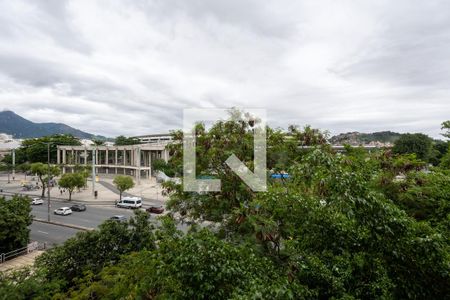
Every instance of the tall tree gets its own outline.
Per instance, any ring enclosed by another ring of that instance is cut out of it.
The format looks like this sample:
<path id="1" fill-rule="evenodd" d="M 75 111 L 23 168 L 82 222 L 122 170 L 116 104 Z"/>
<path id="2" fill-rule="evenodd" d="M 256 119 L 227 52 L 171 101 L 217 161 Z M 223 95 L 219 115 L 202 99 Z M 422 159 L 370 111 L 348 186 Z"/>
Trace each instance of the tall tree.
<path id="1" fill-rule="evenodd" d="M 27 245 L 29 238 L 29 233 L 30 231 L 28 227 L 32 224 L 32 219 L 30 201 L 29 197 L 13 196 L 12 200 L 6 200 L 5 197 L 0 197 L 0 253 L 3 253 L 18 249 Z"/>
<path id="2" fill-rule="evenodd" d="M 122 200 L 122 195 L 125 191 L 130 189 L 134 187 L 134 183 L 133 179 L 129 176 L 125 176 L 119 175 L 114 178 L 113 182 L 118 190 L 119 190 L 120 200 Z"/>
<path id="3" fill-rule="evenodd" d="M 418 158 L 424 161 L 428 161 L 431 155 L 432 148 L 433 144 L 432 139 L 428 136 L 424 134 L 418 133 L 413 134 L 405 134 L 400 137 L 396 142 L 393 148 L 393 152 L 397 154 L 416 154 Z"/>
<path id="4" fill-rule="evenodd" d="M 60 186 L 67 189 L 69 193 L 69 201 L 71 201 L 72 194 L 75 189 L 78 188 L 82 188 L 85 184 L 85 177 L 80 173 L 65 173 L 67 174 L 63 174 L 59 181 L 59 186 Z"/>
<path id="5" fill-rule="evenodd" d="M 122 135 L 117 137 L 116 137 L 115 141 L 115 145 L 119 146 L 120 145 L 131 145 L 140 144 L 140 142 L 138 139 L 130 137 L 126 137 Z"/>
<path id="6" fill-rule="evenodd" d="M 50 163 L 56 163 L 57 157 L 57 145 L 81 145 L 79 139 L 74 137 L 71 135 L 53 135 L 39 138 L 25 139 L 22 143 L 19 152 L 24 152 L 26 161 L 31 163 L 38 162 L 46 163 L 48 159 L 48 148 L 47 144 L 50 143 Z"/>
<path id="7" fill-rule="evenodd" d="M 445 131 L 442 135 L 445 137 L 450 139 L 450 120 L 448 121 L 446 121 L 442 123 L 441 128 L 442 130 L 446 130 Z"/>
<path id="8" fill-rule="evenodd" d="M 50 165 L 50 167 L 46 164 L 45 164 L 38 162 L 39 163 L 35 163 L 31 164 L 30 169 L 32 173 L 37 175 L 42 185 L 42 195 L 40 196 L 44 197 L 46 188 L 50 188 L 48 186 L 48 181 L 53 179 L 54 177 L 59 175 L 60 173 L 60 169 L 59 167 L 54 165 Z"/>
<path id="9" fill-rule="evenodd" d="M 61 246 L 55 247 L 45 253 L 37 259 L 37 265 L 44 270 L 45 276 L 49 279 L 61 280 L 70 285 L 71 281 L 82 276 L 87 271 L 94 272 L 98 272 L 105 266 L 112 264 L 117 263 L 122 255 L 143 249 L 154 249 L 154 238 L 151 230 L 152 226 L 148 221 L 148 215 L 144 212 L 137 210 L 133 218 L 128 222 L 118 222 L 108 220 L 101 224 L 97 230 L 78 233 L 76 237 L 70 239 Z"/>
<path id="10" fill-rule="evenodd" d="M 182 186 L 169 182 L 164 184 L 171 196 L 168 207 L 190 218 L 221 222 L 225 216 L 229 216 L 232 211 L 252 200 L 255 194 L 228 166 L 225 162 L 232 154 L 236 155 L 249 169 L 253 171 L 254 145 L 254 128 L 260 124 L 251 116 L 239 111 L 231 111 L 228 119 L 216 122 L 208 129 L 202 124 L 197 124 L 195 128 L 196 142 L 196 175 L 205 178 L 221 179 L 221 192 L 209 193 L 184 192 Z M 326 147 L 326 134 L 307 126 L 302 130 L 292 125 L 288 134 L 279 130 L 267 128 L 267 170 L 284 171 L 310 149 L 300 149 L 301 146 Z M 183 170 L 183 133 L 179 131 L 172 134 L 174 142 L 168 146 L 171 157 L 169 161 L 170 170 Z"/>
<path id="11" fill-rule="evenodd" d="M 79 164 L 74 166 L 74 170 L 76 173 L 80 173 L 83 176 L 84 180 L 84 187 L 87 187 L 87 182 L 88 178 L 92 175 L 91 168 L 90 166 L 83 165 L 79 165 Z"/>

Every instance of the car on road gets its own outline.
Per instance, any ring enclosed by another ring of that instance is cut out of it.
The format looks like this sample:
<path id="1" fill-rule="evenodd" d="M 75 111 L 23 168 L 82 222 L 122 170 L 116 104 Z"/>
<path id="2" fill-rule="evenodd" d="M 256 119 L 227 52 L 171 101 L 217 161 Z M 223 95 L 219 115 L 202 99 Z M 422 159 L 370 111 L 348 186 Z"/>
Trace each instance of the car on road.
<path id="1" fill-rule="evenodd" d="M 140 208 L 142 205 L 142 199 L 139 197 L 123 197 L 121 201 L 120 199 L 116 204 L 117 207 L 126 208 L 131 208 L 135 209 L 136 208 Z"/>
<path id="2" fill-rule="evenodd" d="M 75 204 L 70 207 L 72 211 L 76 211 L 80 212 L 82 211 L 86 211 L 87 207 L 86 209 L 86 205 L 82 204 Z"/>
<path id="3" fill-rule="evenodd" d="M 36 197 L 37 198 L 32 198 L 31 204 L 34 205 L 42 205 L 44 203 L 43 199 Z"/>
<path id="4" fill-rule="evenodd" d="M 145 210 L 149 213 L 160 214 L 164 212 L 164 207 L 162 206 L 152 206 L 150 207 Z"/>
<path id="5" fill-rule="evenodd" d="M 72 211 L 70 207 L 63 207 L 59 208 L 55 210 L 54 209 L 54 214 L 59 215 L 68 215 L 72 214 Z"/>
<path id="6" fill-rule="evenodd" d="M 110 220 L 121 222 L 126 222 L 127 220 L 127 218 L 125 216 L 121 215 L 115 215 L 111 217 L 110 216 Z"/>

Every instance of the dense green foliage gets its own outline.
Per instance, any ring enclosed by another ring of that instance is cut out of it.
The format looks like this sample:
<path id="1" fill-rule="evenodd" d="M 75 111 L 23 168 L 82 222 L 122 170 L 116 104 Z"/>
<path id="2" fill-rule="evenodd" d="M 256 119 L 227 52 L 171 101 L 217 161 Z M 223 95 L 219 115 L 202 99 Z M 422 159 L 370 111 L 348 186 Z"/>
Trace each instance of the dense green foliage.
<path id="1" fill-rule="evenodd" d="M 5 199 L 5 197 L 0 197 L 0 253 L 4 253 L 18 249 L 26 246 L 29 240 L 29 231 L 28 227 L 32 222 L 30 199 L 26 197 L 15 196 L 10 200 Z"/>
<path id="2" fill-rule="evenodd" d="M 122 199 L 122 195 L 125 191 L 130 189 L 134 187 L 134 183 L 133 179 L 129 176 L 119 175 L 114 178 L 113 182 L 117 189 L 118 189 L 120 197 L 120 201 Z"/>
<path id="3" fill-rule="evenodd" d="M 420 133 L 414 134 L 405 134 L 400 137 L 396 142 L 393 149 L 394 153 L 399 154 L 416 154 L 419 159 L 426 161 L 430 158 L 432 150 L 432 139 L 425 135 Z"/>
<path id="4" fill-rule="evenodd" d="M 84 173 L 65 173 L 67 174 L 63 174 L 58 182 L 59 186 L 68 190 L 69 194 L 69 201 L 71 201 L 72 194 L 75 189 L 77 188 L 79 189 L 85 186 L 85 180 L 86 180 L 83 174 Z"/>
<path id="5" fill-rule="evenodd" d="M 440 167 L 447 170 L 450 170 L 450 148 L 449 150 L 442 158 L 440 162 Z"/>
<path id="6" fill-rule="evenodd" d="M 50 165 L 38 162 L 39 163 L 34 163 L 30 165 L 30 170 L 32 174 L 36 174 L 38 177 L 41 183 L 42 187 L 42 192 L 41 197 L 45 197 L 45 191 L 48 187 L 48 181 L 53 179 L 54 177 L 59 175 L 60 173 L 60 169 L 58 166 L 54 165 Z"/>
<path id="7" fill-rule="evenodd" d="M 69 296 L 86 300 L 93 295 L 100 299 L 152 299 L 156 297 L 160 299 L 245 299 L 256 297 L 286 299 L 292 298 L 294 289 L 300 293 L 305 289 L 293 284 L 289 284 L 287 277 L 281 276 L 274 263 L 268 259 L 260 256 L 253 250 L 244 246 L 236 246 L 219 239 L 206 229 L 182 238 L 173 237 L 162 239 L 155 251 L 144 251 L 128 256 L 117 265 L 103 269 L 95 283 L 82 284 L 81 288 L 70 291 Z"/>
<path id="8" fill-rule="evenodd" d="M 446 130 L 445 131 L 442 135 L 445 137 L 450 139 L 450 120 L 448 121 L 446 121 L 442 123 L 441 128 L 442 130 Z"/>
<path id="9" fill-rule="evenodd" d="M 165 184 L 170 200 L 168 204 L 172 215 L 161 218 L 157 229 L 148 221 L 147 215 L 139 211 L 129 224 L 107 221 L 96 231 L 82 233 L 40 257 L 33 272 L 4 275 L 0 284 L 0 294 L 22 299 L 32 298 L 79 299 L 445 299 L 450 293 L 450 221 L 450 171 L 440 167 L 428 167 L 433 141 L 421 145 L 414 136 L 399 143 L 395 151 L 381 150 L 370 153 L 361 148 L 346 147 L 346 153 L 335 153 L 324 141 L 325 134 L 307 127 L 302 130 L 291 126 L 289 136 L 268 127 L 268 172 L 289 172 L 289 178 L 268 180 L 268 192 L 253 193 L 223 162 L 233 153 L 252 170 L 253 154 L 252 121 L 230 121 L 216 122 L 208 131 L 202 124 L 197 125 L 197 176 L 222 179 L 222 191 L 211 193 L 184 192 L 180 184 L 169 182 Z M 180 142 L 170 145 L 171 158 L 168 164 L 159 163 L 159 168 L 170 168 L 176 176 L 181 174 L 183 153 Z M 196 222 L 187 234 L 177 230 L 174 216 Z M 181 140 L 182 132 L 174 132 L 175 141 Z"/>
<path id="10" fill-rule="evenodd" d="M 139 140 L 135 138 L 122 136 L 117 136 L 114 143 L 116 146 L 125 145 L 131 145 L 140 144 L 140 142 Z"/>
<path id="11" fill-rule="evenodd" d="M 76 138 L 71 135 L 54 135 L 38 138 L 32 138 L 23 140 L 20 148 L 16 149 L 16 164 L 41 162 L 42 163 L 47 163 L 48 159 L 48 143 L 50 143 L 50 162 L 54 164 L 57 162 L 57 145 L 81 145 L 80 141 Z M 11 155 L 7 155 L 4 159 L 5 161 L 12 162 L 12 158 Z"/>
<path id="12" fill-rule="evenodd" d="M 152 161 L 152 166 L 153 170 L 161 171 L 165 173 L 167 176 L 172 177 L 182 173 L 182 171 L 180 170 L 174 170 L 171 165 L 167 163 L 162 159 L 156 159 Z"/>

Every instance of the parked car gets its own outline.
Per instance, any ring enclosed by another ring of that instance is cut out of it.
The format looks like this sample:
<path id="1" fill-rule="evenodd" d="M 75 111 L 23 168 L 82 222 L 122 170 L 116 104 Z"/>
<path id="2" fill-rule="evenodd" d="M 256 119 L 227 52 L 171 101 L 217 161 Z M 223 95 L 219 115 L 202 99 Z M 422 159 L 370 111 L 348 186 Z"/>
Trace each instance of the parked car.
<path id="1" fill-rule="evenodd" d="M 86 211 L 87 207 L 86 209 L 86 205 L 82 204 L 75 204 L 70 207 L 72 211 L 76 211 L 80 212 L 82 211 Z"/>
<path id="2" fill-rule="evenodd" d="M 118 201 L 116 204 L 117 207 L 128 208 L 140 208 L 142 205 L 142 199 L 139 197 L 123 197 L 122 200 Z"/>
<path id="3" fill-rule="evenodd" d="M 32 184 L 26 184 L 22 186 L 22 191 L 30 191 L 34 190 L 39 189 L 39 186 Z"/>
<path id="4" fill-rule="evenodd" d="M 32 205 L 42 205 L 44 203 L 43 199 L 36 197 L 38 198 L 33 198 L 31 202 Z"/>
<path id="5" fill-rule="evenodd" d="M 54 209 L 54 214 L 59 215 L 68 215 L 72 214 L 72 211 L 70 207 L 63 207 L 59 208 L 55 210 Z"/>
<path id="6" fill-rule="evenodd" d="M 110 216 L 110 220 L 121 222 L 126 222 L 127 220 L 127 218 L 125 216 L 121 215 L 116 215 L 111 217 Z"/>
<path id="7" fill-rule="evenodd" d="M 162 206 L 152 206 L 150 207 L 145 210 L 149 213 L 160 214 L 164 212 L 164 207 Z"/>

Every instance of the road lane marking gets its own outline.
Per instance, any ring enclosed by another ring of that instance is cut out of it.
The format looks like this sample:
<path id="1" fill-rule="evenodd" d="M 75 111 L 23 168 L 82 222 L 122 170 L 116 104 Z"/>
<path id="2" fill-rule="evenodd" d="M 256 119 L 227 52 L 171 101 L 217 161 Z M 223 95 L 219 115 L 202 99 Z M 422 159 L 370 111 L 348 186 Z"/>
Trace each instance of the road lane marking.
<path id="1" fill-rule="evenodd" d="M 50 233 L 38 230 L 37 232 L 45 234 L 49 235 L 48 234 Z"/>
<path id="2" fill-rule="evenodd" d="M 90 223 L 93 222 L 91 220 L 83 219 L 78 219 L 78 220 Z"/>

